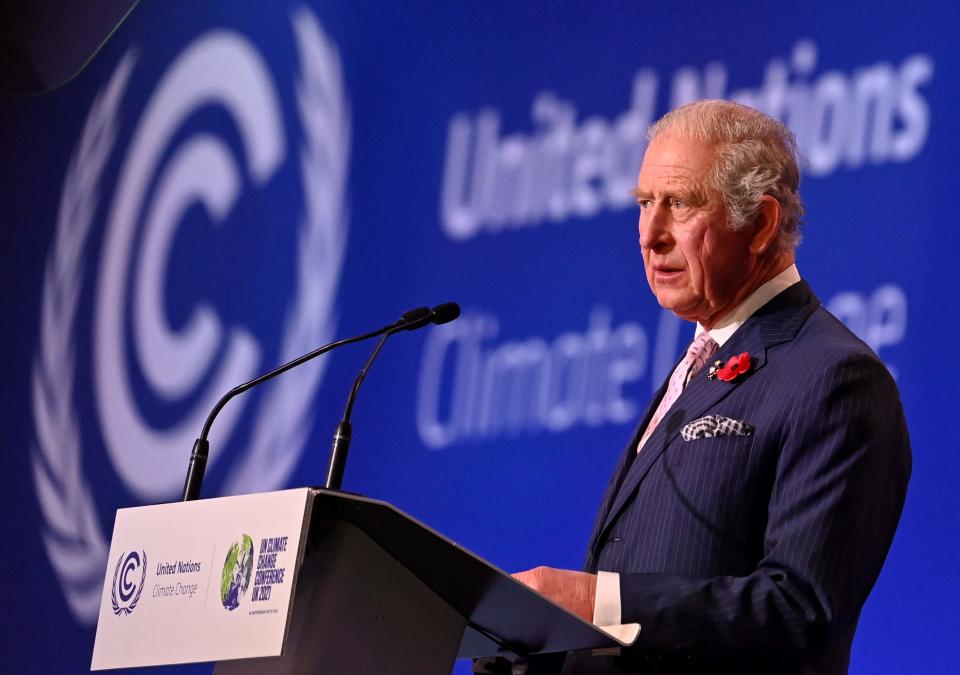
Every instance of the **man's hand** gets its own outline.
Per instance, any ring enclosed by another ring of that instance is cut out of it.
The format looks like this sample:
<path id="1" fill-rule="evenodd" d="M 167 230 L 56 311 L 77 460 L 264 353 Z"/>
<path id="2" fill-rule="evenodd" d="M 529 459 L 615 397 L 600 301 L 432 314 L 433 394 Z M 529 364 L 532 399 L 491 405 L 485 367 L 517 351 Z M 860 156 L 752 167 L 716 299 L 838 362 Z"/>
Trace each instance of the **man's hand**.
<path id="1" fill-rule="evenodd" d="M 589 573 L 545 567 L 541 566 L 530 570 L 513 574 L 514 578 L 549 598 L 554 602 L 589 622 L 593 621 L 597 576 Z"/>

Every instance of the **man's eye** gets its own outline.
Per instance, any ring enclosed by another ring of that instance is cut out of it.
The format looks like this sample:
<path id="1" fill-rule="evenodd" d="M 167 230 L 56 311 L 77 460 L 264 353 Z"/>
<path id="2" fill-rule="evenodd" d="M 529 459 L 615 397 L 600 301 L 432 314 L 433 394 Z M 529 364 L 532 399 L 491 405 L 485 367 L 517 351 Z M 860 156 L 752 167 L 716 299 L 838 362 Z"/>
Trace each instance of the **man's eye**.
<path id="1" fill-rule="evenodd" d="M 671 205 L 673 208 L 680 209 L 686 207 L 686 202 L 682 200 L 674 197 L 671 201 Z"/>
<path id="2" fill-rule="evenodd" d="M 638 204 L 642 210 L 651 207 L 654 201 L 650 199 L 639 199 Z"/>

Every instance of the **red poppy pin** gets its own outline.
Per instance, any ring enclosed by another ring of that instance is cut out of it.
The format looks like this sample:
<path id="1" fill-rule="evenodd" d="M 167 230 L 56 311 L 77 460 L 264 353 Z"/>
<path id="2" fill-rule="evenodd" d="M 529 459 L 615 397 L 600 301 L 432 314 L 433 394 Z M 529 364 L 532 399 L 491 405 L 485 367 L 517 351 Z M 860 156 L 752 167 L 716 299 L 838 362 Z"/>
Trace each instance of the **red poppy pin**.
<path id="1" fill-rule="evenodd" d="M 732 356 L 723 366 L 722 361 L 718 360 L 708 370 L 708 379 L 714 379 L 714 377 L 727 382 L 733 381 L 748 371 L 751 366 L 751 359 L 748 352 L 744 352 L 736 356 Z"/>

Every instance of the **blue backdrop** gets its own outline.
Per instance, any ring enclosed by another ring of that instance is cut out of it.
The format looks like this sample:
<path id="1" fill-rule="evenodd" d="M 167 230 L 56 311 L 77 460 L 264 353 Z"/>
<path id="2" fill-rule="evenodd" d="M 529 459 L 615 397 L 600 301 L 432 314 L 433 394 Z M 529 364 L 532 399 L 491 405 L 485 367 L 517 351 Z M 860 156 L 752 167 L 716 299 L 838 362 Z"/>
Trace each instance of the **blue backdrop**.
<path id="1" fill-rule="evenodd" d="M 867 11 L 850 2 L 720 7 L 716 3 L 595 5 L 311 2 L 236 3 L 217 0 L 197 7 L 147 1 L 141 4 L 80 76 L 55 92 L 0 102 L 0 249 L 2 481 L 0 671 L 77 672 L 88 669 L 114 511 L 122 507 L 176 498 L 190 448 L 211 403 L 228 387 L 318 344 L 388 323 L 409 307 L 456 299 L 465 316 L 449 326 L 395 337 L 371 374 L 355 410 L 353 448 L 343 487 L 394 503 L 506 570 L 545 564 L 578 568 L 597 504 L 618 452 L 693 328 L 659 310 L 644 281 L 631 196 L 648 123 L 676 104 L 707 96 L 748 102 L 788 122 L 806 158 L 802 190 L 808 213 L 798 266 L 825 304 L 874 347 L 898 379 L 911 432 L 915 465 L 906 508 L 886 566 L 864 610 L 853 652 L 853 673 L 953 673 L 960 553 L 955 369 L 950 344 L 957 331 L 958 231 L 956 224 L 960 5 L 884 2 Z M 322 483 L 332 432 L 367 346 L 344 350 L 230 404 L 215 426 L 205 496 Z"/>

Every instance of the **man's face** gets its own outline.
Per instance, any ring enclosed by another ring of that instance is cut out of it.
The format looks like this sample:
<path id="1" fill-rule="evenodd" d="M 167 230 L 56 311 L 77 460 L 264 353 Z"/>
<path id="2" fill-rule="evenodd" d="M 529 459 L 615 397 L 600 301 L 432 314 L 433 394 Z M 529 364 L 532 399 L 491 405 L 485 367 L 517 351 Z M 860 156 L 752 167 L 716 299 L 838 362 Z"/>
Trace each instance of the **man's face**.
<path id="1" fill-rule="evenodd" d="M 708 186 L 708 177 L 715 159 L 715 149 L 701 142 L 668 137 L 656 139 L 648 146 L 638 178 L 637 197 L 641 210 L 639 222 L 640 241 L 647 280 L 660 305 L 687 320 L 698 321 L 708 328 L 736 306 L 753 289 L 748 286 L 757 269 L 757 259 L 749 253 L 750 228 L 737 233 L 727 227 L 727 215 L 720 194 Z"/>

